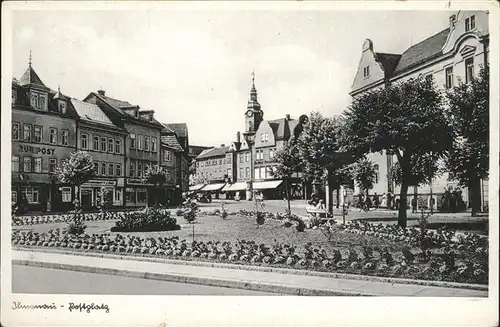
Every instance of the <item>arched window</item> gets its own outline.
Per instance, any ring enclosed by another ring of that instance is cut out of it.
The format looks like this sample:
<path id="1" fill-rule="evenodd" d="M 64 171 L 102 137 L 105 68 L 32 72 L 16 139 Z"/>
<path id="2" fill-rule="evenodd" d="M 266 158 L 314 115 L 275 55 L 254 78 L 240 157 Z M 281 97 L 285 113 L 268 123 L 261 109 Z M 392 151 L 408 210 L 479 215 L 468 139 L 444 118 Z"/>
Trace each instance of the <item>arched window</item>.
<path id="1" fill-rule="evenodd" d="M 377 164 L 374 165 L 375 175 L 375 183 L 379 183 L 379 165 Z"/>

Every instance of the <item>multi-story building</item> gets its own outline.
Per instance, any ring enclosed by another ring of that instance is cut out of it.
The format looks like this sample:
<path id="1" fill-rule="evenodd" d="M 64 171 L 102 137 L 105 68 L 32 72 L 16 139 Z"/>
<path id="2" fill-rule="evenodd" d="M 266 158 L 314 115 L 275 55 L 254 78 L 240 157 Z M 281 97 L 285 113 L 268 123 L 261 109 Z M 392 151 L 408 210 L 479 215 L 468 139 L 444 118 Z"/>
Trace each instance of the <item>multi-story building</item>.
<path id="1" fill-rule="evenodd" d="M 69 185 L 64 185 L 59 182 L 55 173 L 58 166 L 75 150 L 76 142 L 77 117 L 69 97 L 65 96 L 59 91 L 53 91 L 45 85 L 32 67 L 30 58 L 30 65 L 18 82 L 15 78 L 12 82 L 12 141 L 11 192 L 12 202 L 19 204 L 22 211 L 59 211 L 69 209 L 72 205 L 75 190 Z"/>
<path id="2" fill-rule="evenodd" d="M 449 26 L 426 39 L 412 46 L 401 54 L 392 54 L 375 52 L 373 42 L 368 39 L 363 44 L 361 58 L 350 94 L 355 99 L 364 93 L 373 90 L 387 87 L 394 83 L 422 76 L 432 80 L 440 89 L 450 89 L 460 80 L 467 83 L 474 77 L 478 75 L 481 68 L 488 64 L 489 42 L 488 13 L 484 11 L 461 11 L 449 17 Z M 370 159 L 375 162 L 377 170 L 376 182 L 373 191 L 379 194 L 390 192 L 398 197 L 399 189 L 389 177 L 388 173 L 393 164 L 397 159 L 391 155 L 383 154 L 371 154 Z M 409 190 L 409 195 L 424 197 L 430 205 L 430 194 L 443 194 L 445 187 L 455 187 L 458 183 L 448 180 L 448 173 L 434 179 L 431 184 Z M 488 198 L 487 181 L 482 181 L 481 190 L 481 195 L 483 207 L 487 206 Z M 467 190 L 463 190 L 464 200 L 468 202 Z M 433 201 L 433 205 L 436 209 L 439 201 Z"/>
<path id="3" fill-rule="evenodd" d="M 127 131 L 123 128 L 115 126 L 102 110 L 96 105 L 91 103 L 80 101 L 75 99 L 71 99 L 71 103 L 79 117 L 78 119 L 77 142 L 77 149 L 90 153 L 93 159 L 96 178 L 88 181 L 81 186 L 80 197 L 80 202 L 83 208 L 94 208 L 103 202 L 105 208 L 123 206 L 124 202 L 123 196 L 124 192 L 125 160 L 125 154 L 124 147 Z"/>
<path id="4" fill-rule="evenodd" d="M 154 119 L 154 111 L 150 110 L 140 110 L 139 106 L 133 105 L 126 101 L 119 100 L 106 96 L 104 90 L 99 90 L 97 93 L 91 92 L 83 101 L 95 104 L 101 108 L 115 125 L 126 130 L 127 134 L 124 144 L 125 160 L 124 167 L 126 176 L 124 186 L 125 190 L 124 201 L 124 206 L 142 206 L 154 203 L 154 197 L 147 194 L 155 192 L 154 185 L 146 183 L 142 177 L 148 166 L 160 165 L 160 142 L 161 130 L 165 127 Z"/>

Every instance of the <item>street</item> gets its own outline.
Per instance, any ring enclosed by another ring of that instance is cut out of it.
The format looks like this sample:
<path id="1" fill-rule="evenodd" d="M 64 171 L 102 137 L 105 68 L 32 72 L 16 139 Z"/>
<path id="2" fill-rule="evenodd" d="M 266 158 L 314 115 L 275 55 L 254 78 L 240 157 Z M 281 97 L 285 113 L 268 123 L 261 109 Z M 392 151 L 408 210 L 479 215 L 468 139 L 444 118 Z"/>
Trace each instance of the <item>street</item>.
<path id="1" fill-rule="evenodd" d="M 87 273 L 55 269 L 21 266 L 12 265 L 12 293 L 19 293 L 42 294 L 102 294 L 125 295 L 248 295 L 246 296 L 255 295 L 259 296 L 280 295 L 276 293 L 272 293 L 220 287 L 171 282 L 116 276 L 111 275 Z"/>

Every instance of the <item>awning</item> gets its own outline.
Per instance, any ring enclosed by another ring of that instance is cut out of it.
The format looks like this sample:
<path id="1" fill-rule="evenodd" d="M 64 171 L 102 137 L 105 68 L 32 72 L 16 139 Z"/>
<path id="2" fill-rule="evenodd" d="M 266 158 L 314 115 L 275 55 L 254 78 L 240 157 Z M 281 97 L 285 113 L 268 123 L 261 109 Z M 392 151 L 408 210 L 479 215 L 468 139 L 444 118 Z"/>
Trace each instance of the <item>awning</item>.
<path id="1" fill-rule="evenodd" d="M 196 184 L 198 185 L 193 185 L 189 187 L 189 191 L 194 191 L 199 190 L 206 184 Z"/>
<path id="2" fill-rule="evenodd" d="M 273 189 L 277 188 L 282 182 L 282 180 L 277 180 L 275 181 L 254 182 L 253 184 L 253 188 L 254 190 Z"/>
<path id="3" fill-rule="evenodd" d="M 222 189 L 225 185 L 225 183 L 222 183 L 218 184 L 209 184 L 204 187 L 201 191 L 218 191 Z"/>
<path id="4" fill-rule="evenodd" d="M 245 182 L 235 182 L 237 183 L 230 184 L 226 184 L 226 186 L 221 190 L 224 192 L 230 192 L 241 191 L 246 190 L 247 186 L 247 183 Z"/>

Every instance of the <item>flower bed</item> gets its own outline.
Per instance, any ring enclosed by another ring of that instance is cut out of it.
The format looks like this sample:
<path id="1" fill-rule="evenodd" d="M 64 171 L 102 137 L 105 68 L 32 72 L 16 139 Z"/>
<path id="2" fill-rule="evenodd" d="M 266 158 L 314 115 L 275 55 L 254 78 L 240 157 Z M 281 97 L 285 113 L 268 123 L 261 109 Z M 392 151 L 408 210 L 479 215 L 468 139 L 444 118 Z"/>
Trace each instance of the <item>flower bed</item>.
<path id="1" fill-rule="evenodd" d="M 81 251 L 120 253 L 134 255 L 144 255 L 191 260 L 200 260 L 271 266 L 324 271 L 392 277 L 448 281 L 481 284 L 488 284 L 488 273 L 487 248 L 475 246 L 451 249 L 447 248 L 440 253 L 434 252 L 428 257 L 423 257 L 407 248 L 397 251 L 387 247 L 383 248 L 364 246 L 361 251 L 351 247 L 346 250 L 340 248 L 327 250 L 322 247 L 307 243 L 303 251 L 298 251 L 294 245 L 275 242 L 271 244 L 257 243 L 253 241 L 241 240 L 232 243 L 219 241 L 191 242 L 174 237 L 155 237 L 143 238 L 136 236 L 126 236 L 119 234 L 86 234 L 76 237 L 57 229 L 44 233 L 37 233 L 30 231 L 12 231 L 12 242 L 13 246 L 68 248 Z"/>
<path id="2" fill-rule="evenodd" d="M 180 228 L 176 219 L 170 216 L 170 211 L 159 208 L 149 208 L 142 212 L 131 212 L 123 213 L 120 218 L 111 229 L 112 232 L 134 232 L 141 231 L 145 232 L 154 231 L 162 231 L 179 230 Z"/>
<path id="3" fill-rule="evenodd" d="M 12 225 L 17 226 L 53 223 L 66 222 L 74 215 L 71 213 L 64 214 L 45 215 L 25 216 L 12 216 Z M 131 212 L 101 212 L 97 213 L 82 213 L 84 221 L 93 221 L 116 220 L 121 219 L 123 215 Z"/>

